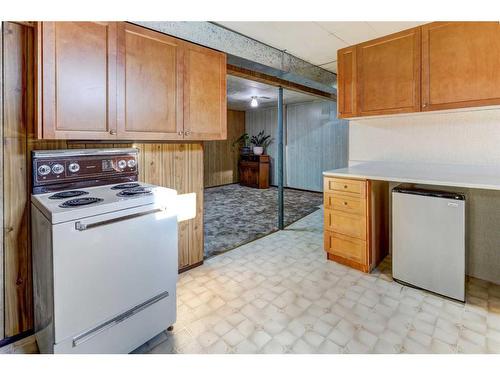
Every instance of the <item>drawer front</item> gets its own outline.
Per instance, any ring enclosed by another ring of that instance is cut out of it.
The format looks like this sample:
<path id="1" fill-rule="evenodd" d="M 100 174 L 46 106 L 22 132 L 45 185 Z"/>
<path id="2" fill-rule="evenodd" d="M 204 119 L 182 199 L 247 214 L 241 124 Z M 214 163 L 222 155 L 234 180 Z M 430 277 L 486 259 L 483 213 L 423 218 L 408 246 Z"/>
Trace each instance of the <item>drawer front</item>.
<path id="1" fill-rule="evenodd" d="M 346 195 L 334 193 L 325 193 L 324 200 L 324 204 L 325 208 L 329 209 L 333 209 L 357 215 L 366 216 L 366 199 L 357 198 Z"/>
<path id="2" fill-rule="evenodd" d="M 356 180 L 335 178 L 325 177 L 324 180 L 324 193 L 331 192 L 343 192 L 358 195 L 365 197 L 366 187 L 366 181 L 362 180 Z"/>
<path id="3" fill-rule="evenodd" d="M 342 211 L 329 209 L 325 209 L 324 220 L 325 229 L 353 237 L 363 240 L 366 240 L 366 217 L 349 214 Z"/>
<path id="4" fill-rule="evenodd" d="M 366 264 L 367 258 L 367 245 L 366 241 L 364 241 L 332 232 L 325 231 L 325 250 L 331 254 L 352 260 L 361 264 Z"/>

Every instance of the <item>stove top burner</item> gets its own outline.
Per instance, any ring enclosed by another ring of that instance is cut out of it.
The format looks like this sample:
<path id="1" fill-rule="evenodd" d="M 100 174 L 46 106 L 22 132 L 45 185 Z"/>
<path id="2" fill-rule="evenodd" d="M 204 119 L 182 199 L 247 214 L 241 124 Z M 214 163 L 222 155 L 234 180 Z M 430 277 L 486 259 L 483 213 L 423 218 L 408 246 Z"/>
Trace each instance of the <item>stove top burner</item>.
<path id="1" fill-rule="evenodd" d="M 100 198 L 90 197 L 84 197 L 86 198 L 81 198 L 71 199 L 62 203 L 60 207 L 64 208 L 75 207 L 92 204 L 95 203 L 103 201 L 104 200 Z"/>
<path id="2" fill-rule="evenodd" d="M 49 199 L 62 199 L 71 198 L 79 196 L 88 194 L 88 192 L 80 190 L 73 190 L 69 191 L 65 191 L 56 193 L 50 196 L 49 195 Z"/>
<path id="3" fill-rule="evenodd" d="M 127 189 L 120 191 L 116 196 L 125 197 L 145 195 L 149 195 L 152 194 L 151 190 L 143 187 L 137 187 L 133 188 Z"/>
<path id="4" fill-rule="evenodd" d="M 112 187 L 111 189 L 114 190 L 130 189 L 133 188 L 140 187 L 140 184 L 138 183 L 124 183 Z"/>

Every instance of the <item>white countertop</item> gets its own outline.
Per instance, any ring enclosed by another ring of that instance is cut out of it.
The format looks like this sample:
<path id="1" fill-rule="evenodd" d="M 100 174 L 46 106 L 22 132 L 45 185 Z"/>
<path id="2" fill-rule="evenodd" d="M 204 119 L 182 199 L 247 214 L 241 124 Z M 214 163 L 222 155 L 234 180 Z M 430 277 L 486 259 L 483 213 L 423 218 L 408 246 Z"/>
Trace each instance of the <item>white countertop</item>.
<path id="1" fill-rule="evenodd" d="M 347 178 L 356 178 L 397 182 L 443 186 L 470 188 L 493 190 L 500 190 L 500 166 L 479 166 L 452 164 L 419 163 L 409 162 L 388 162 L 372 161 L 370 162 L 351 162 L 349 167 L 326 171 L 322 172 L 324 176 Z"/>

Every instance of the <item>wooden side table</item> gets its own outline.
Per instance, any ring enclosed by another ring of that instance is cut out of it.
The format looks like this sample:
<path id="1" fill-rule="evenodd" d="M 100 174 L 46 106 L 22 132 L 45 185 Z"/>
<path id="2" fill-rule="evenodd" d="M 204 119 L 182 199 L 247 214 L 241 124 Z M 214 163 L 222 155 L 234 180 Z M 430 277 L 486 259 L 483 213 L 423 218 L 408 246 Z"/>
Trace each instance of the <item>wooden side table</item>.
<path id="1" fill-rule="evenodd" d="M 263 189 L 269 188 L 270 160 L 269 155 L 244 155 L 240 157 L 239 165 L 240 185 Z"/>

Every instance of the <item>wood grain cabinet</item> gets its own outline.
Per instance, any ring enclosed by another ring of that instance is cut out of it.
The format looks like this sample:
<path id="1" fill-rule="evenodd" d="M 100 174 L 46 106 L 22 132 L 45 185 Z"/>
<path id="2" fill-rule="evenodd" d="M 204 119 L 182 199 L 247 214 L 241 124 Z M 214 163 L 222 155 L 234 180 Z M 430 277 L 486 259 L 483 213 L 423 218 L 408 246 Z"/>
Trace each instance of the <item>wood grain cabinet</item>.
<path id="1" fill-rule="evenodd" d="M 337 54 L 338 84 L 338 93 L 337 97 L 338 101 L 338 109 L 339 117 L 345 118 L 352 117 L 357 115 L 356 81 L 357 77 L 356 74 L 357 70 L 356 61 L 356 46 L 352 47 L 349 47 L 339 50 Z"/>
<path id="2" fill-rule="evenodd" d="M 434 22 L 387 36 L 338 50 L 338 118 L 344 118 L 473 107 L 477 106 L 500 105 L 500 22 Z"/>
<path id="3" fill-rule="evenodd" d="M 325 177 L 324 182 L 324 247 L 329 259 L 365 272 L 369 272 L 388 254 L 388 186 L 386 182 Z"/>
<path id="4" fill-rule="evenodd" d="M 118 117 L 117 138 L 121 139 L 154 140 L 183 140 L 183 66 L 183 43 L 172 37 L 134 25 L 126 23 L 118 23 L 118 105 Z"/>
<path id="5" fill-rule="evenodd" d="M 38 51 L 37 79 L 38 83 L 37 103 L 38 111 L 38 137 L 46 139 L 100 139 L 107 140 L 116 138 L 116 73 L 117 25 L 111 22 L 40 22 L 37 29 L 38 35 L 37 47 Z"/>
<path id="6" fill-rule="evenodd" d="M 422 26 L 422 110 L 424 111 L 500 104 L 500 22 L 436 22 Z"/>
<path id="7" fill-rule="evenodd" d="M 356 48 L 357 80 L 357 115 L 362 116 L 414 112 L 420 110 L 420 66 L 421 62 L 420 45 L 420 28 L 415 28 L 360 44 Z"/>
<path id="8" fill-rule="evenodd" d="M 247 155 L 245 156 L 241 156 L 238 166 L 239 170 L 240 182 L 241 185 L 261 189 L 265 189 L 269 188 L 270 166 L 270 155 Z"/>
<path id="9" fill-rule="evenodd" d="M 192 44 L 187 44 L 185 49 L 184 66 L 184 132 L 186 140 L 219 140 L 227 138 L 226 81 L 226 55 L 222 53 Z"/>
<path id="10" fill-rule="evenodd" d="M 38 27 L 37 79 L 38 89 L 38 137 L 43 139 L 142 140 L 160 141 L 165 140 L 224 140 L 227 136 L 226 111 L 226 57 L 223 53 L 180 40 L 148 29 L 124 22 L 39 22 Z"/>

